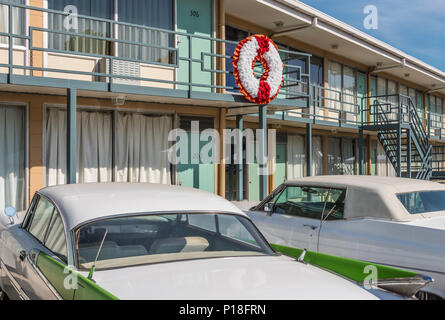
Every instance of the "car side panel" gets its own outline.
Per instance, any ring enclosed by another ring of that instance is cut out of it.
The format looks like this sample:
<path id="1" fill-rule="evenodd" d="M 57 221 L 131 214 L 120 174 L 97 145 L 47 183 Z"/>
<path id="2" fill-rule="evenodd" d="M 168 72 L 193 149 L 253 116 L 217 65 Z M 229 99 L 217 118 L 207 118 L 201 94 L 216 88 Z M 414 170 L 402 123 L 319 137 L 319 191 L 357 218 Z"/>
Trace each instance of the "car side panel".
<path id="1" fill-rule="evenodd" d="M 416 227 L 397 222 L 367 219 L 359 219 L 346 221 L 323 221 L 319 239 L 319 252 L 354 259 L 368 261 L 407 269 L 433 277 L 436 281 L 427 287 L 432 292 L 445 298 L 445 248 L 439 244 L 445 243 L 445 235 L 444 231 Z"/>
<path id="2" fill-rule="evenodd" d="M 317 249 L 318 233 L 320 221 L 311 219 L 288 216 L 289 215 L 275 214 L 269 215 L 265 212 L 260 212 L 257 211 L 253 212 L 249 212 L 248 215 L 254 222 L 269 242 L 274 244 L 287 245 L 291 246 L 295 243 L 299 244 L 298 248 L 314 251 Z"/>
<path id="3" fill-rule="evenodd" d="M 42 299 L 47 300 L 56 298 L 50 289 L 46 285 L 44 280 L 39 275 L 28 258 L 30 251 L 34 249 L 41 251 L 47 250 L 26 231 L 20 228 L 18 224 L 7 226 L 0 230 L 0 259 L 4 268 L 3 272 L 6 276 L 1 279 L 8 283 L 4 286 L 9 288 L 14 287 L 22 299 Z M 17 298 L 17 292 L 5 289 L 6 294 L 12 299 Z M 22 261 L 19 257 L 21 251 L 26 252 L 27 257 Z"/>

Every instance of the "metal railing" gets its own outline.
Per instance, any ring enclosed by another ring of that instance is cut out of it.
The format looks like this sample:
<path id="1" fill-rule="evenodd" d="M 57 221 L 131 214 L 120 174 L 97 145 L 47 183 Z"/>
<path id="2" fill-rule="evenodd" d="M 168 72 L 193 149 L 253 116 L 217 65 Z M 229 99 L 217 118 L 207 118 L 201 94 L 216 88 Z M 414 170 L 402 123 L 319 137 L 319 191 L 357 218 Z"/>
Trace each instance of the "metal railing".
<path id="1" fill-rule="evenodd" d="M 38 51 L 47 54 L 60 54 L 100 61 L 104 59 L 106 68 L 98 70 L 97 66 L 92 70 L 79 70 L 78 65 L 71 68 L 68 64 L 62 68 L 14 63 L 14 46 L 8 45 L 8 63 L 1 63 L 0 67 L 7 68 L 9 75 L 14 75 L 18 69 L 27 74 L 39 72 L 49 74 L 56 79 L 60 75 L 72 75 L 90 77 L 91 82 L 104 82 L 111 85 L 122 81 L 154 84 L 153 87 L 164 86 L 171 89 L 212 93 L 239 94 L 232 92 L 237 88 L 229 81 L 218 81 L 218 76 L 223 74 L 227 78 L 231 77 L 232 54 L 228 49 L 223 54 L 218 48 L 226 47 L 233 48 L 237 42 L 196 34 L 150 27 L 112 20 L 82 15 L 75 17 L 93 25 L 101 24 L 100 30 L 87 29 L 83 31 L 65 30 L 63 21 L 70 16 L 65 12 L 0 1 L 0 6 L 8 7 L 9 30 L 0 30 L 0 36 L 8 40 L 6 44 L 14 43 L 14 39 L 20 39 L 25 42 L 25 46 L 32 52 Z M 309 71 L 311 54 L 287 50 L 279 50 L 280 55 L 284 57 L 285 79 L 278 100 L 288 100 L 286 105 L 290 105 L 292 100 L 309 102 L 310 97 L 309 87 L 301 84 L 310 82 L 310 71 L 304 72 L 302 65 Z M 32 12 L 54 17 L 50 21 L 59 21 L 59 23 L 48 23 L 48 27 L 29 26 L 24 34 L 13 33 L 15 20 L 14 9 L 28 11 L 27 17 Z M 164 68 L 172 71 L 172 79 L 166 79 L 157 75 L 155 71 L 144 75 L 127 74 L 123 72 L 116 72 L 116 63 L 124 65 L 135 64 Z M 47 38 L 46 45 L 42 45 L 41 37 Z M 131 41 L 138 34 L 141 39 Z M 125 36 L 123 31 L 129 31 L 130 35 Z M 258 63 L 255 70 L 261 73 Z"/>
<path id="2" fill-rule="evenodd" d="M 184 98 L 200 97 L 204 99 L 231 102 L 246 102 L 238 91 L 233 77 L 232 52 L 238 42 L 202 35 L 151 27 L 119 21 L 82 15 L 76 15 L 85 28 L 67 30 L 64 25 L 64 19 L 71 17 L 66 12 L 36 7 L 0 0 L 0 6 L 8 12 L 8 30 L 0 30 L 0 39 L 7 42 L 0 50 L 8 55 L 7 63 L 0 63 L 0 82 L 19 84 L 19 74 L 29 77 L 21 83 L 52 87 L 56 85 L 65 86 L 80 85 L 84 88 L 100 91 L 125 92 L 166 96 L 174 95 Z M 295 118 L 334 125 L 358 127 L 375 118 L 376 112 L 374 102 L 363 104 L 368 100 L 344 90 L 338 90 L 311 83 L 310 71 L 311 61 L 311 54 L 288 50 L 278 50 L 284 63 L 284 80 L 279 95 L 272 105 L 283 106 L 276 114 L 283 119 L 291 119 Z M 29 64 L 15 61 L 16 45 L 18 39 L 30 53 L 41 52 L 46 55 L 63 56 L 74 59 L 78 58 L 91 60 L 93 65 L 82 69 L 77 65 L 66 64 L 61 67 L 54 67 L 49 64 Z M 408 110 L 401 101 L 410 97 L 400 95 L 373 97 L 386 100 L 385 108 L 389 118 L 395 121 L 409 121 Z M 445 138 L 444 116 L 426 113 L 421 121 L 427 128 L 427 136 Z M 29 25 L 27 28 L 18 28 L 24 33 L 14 33 L 14 27 L 17 23 L 17 10 L 21 11 L 24 17 L 37 14 L 46 16 L 47 27 Z M 254 69 L 258 76 L 263 70 L 258 62 Z M 169 76 L 159 76 L 160 69 L 167 72 Z M 141 72 L 146 66 L 149 71 Z M 135 72 L 125 72 L 135 68 Z"/>

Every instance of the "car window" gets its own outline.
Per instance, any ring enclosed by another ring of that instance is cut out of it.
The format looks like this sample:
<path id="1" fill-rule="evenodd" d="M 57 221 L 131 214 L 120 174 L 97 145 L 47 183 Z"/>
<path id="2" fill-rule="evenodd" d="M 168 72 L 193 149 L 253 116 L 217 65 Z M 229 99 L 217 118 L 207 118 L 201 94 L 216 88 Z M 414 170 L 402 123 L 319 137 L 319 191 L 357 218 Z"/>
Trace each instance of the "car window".
<path id="1" fill-rule="evenodd" d="M 52 216 L 52 214 L 55 208 L 47 199 L 41 197 L 38 203 L 32 218 L 29 228 L 29 232 L 36 238 L 41 242 L 44 243 L 45 238 L 47 230 L 49 226 Z"/>
<path id="2" fill-rule="evenodd" d="M 445 211 L 445 191 L 441 190 L 436 191 L 426 191 L 406 193 L 397 195 L 398 198 L 410 214 L 418 214 Z"/>
<path id="3" fill-rule="evenodd" d="M 67 252 L 66 243 L 65 232 L 62 220 L 60 214 L 57 209 L 55 209 L 53 215 L 48 232 L 47 238 L 45 242 L 45 246 L 51 251 L 58 256 L 64 261 L 66 262 L 67 258 Z"/>
<path id="4" fill-rule="evenodd" d="M 343 219 L 344 215 L 344 203 L 346 190 L 314 187 L 302 186 L 289 186 L 280 194 L 274 205 L 274 214 L 283 214 L 320 220 L 323 214 L 323 219 L 330 220 Z"/>
<path id="5" fill-rule="evenodd" d="M 35 194 L 30 205 L 29 205 L 25 218 L 23 219 L 22 228 L 24 229 L 28 229 L 32 216 L 33 213 L 38 202 L 40 196 L 37 194 Z"/>
<path id="6" fill-rule="evenodd" d="M 268 244 L 250 221 L 242 216 L 226 214 L 217 214 L 192 213 L 187 214 L 167 215 L 156 215 L 117 217 L 91 223 L 76 229 L 76 258 L 78 267 L 83 270 L 91 268 L 97 257 L 96 270 L 133 266 L 154 263 L 195 259 L 267 255 L 274 254 Z"/>

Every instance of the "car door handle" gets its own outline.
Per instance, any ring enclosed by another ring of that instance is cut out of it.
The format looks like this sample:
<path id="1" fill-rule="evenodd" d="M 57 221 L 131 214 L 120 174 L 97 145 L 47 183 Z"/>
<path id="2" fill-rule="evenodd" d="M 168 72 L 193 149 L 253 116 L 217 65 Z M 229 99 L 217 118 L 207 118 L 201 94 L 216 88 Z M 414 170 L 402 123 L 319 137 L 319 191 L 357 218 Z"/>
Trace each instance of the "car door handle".
<path id="1" fill-rule="evenodd" d="M 304 226 L 303 224 L 303 227 L 310 228 L 312 230 L 314 230 L 318 229 L 318 226 L 310 225 L 305 224 Z"/>
<path id="2" fill-rule="evenodd" d="M 27 255 L 26 251 L 25 250 L 21 250 L 23 251 L 20 251 L 19 255 L 19 259 L 22 261 L 24 261 Z"/>

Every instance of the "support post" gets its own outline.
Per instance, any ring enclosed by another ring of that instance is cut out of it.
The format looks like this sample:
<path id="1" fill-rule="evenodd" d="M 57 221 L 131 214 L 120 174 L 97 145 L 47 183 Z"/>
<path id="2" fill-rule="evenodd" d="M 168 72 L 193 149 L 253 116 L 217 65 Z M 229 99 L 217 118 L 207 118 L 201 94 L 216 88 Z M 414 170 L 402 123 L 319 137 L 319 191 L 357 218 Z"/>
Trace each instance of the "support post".
<path id="1" fill-rule="evenodd" d="M 411 164 L 412 158 L 411 153 L 412 155 L 411 148 L 411 130 L 410 128 L 407 132 L 407 176 L 408 178 L 412 178 L 411 169 Z"/>
<path id="2" fill-rule="evenodd" d="M 267 170 L 267 153 L 268 155 L 267 148 L 267 105 L 259 106 L 259 126 L 261 134 L 260 140 L 259 147 L 259 167 L 260 173 L 259 171 L 260 177 L 260 200 L 266 199 L 267 195 L 267 177 L 268 179 Z"/>
<path id="3" fill-rule="evenodd" d="M 402 131 L 401 126 L 399 121 L 399 123 L 397 133 L 397 175 L 398 177 L 402 177 L 402 166 L 401 168 L 402 162 Z M 401 113 L 399 113 L 399 116 L 401 116 Z"/>
<path id="4" fill-rule="evenodd" d="M 306 123 L 306 173 L 308 177 L 313 176 L 314 173 L 312 171 L 313 154 L 312 135 L 312 123 L 308 123 L 307 125 Z"/>
<path id="5" fill-rule="evenodd" d="M 362 126 L 359 130 L 359 134 L 358 153 L 359 171 L 359 175 L 365 175 L 364 164 L 364 153 L 365 155 L 364 148 L 364 142 L 363 131 Z"/>
<path id="6" fill-rule="evenodd" d="M 76 184 L 76 178 L 77 156 L 76 152 L 77 150 L 76 134 L 77 130 L 76 126 L 77 108 L 77 89 L 71 88 L 67 90 L 67 140 L 67 184 Z"/>
<path id="7" fill-rule="evenodd" d="M 218 195 L 224 198 L 226 197 L 226 190 L 225 186 L 226 182 L 226 174 L 225 151 L 225 138 L 224 131 L 226 128 L 226 115 L 227 111 L 224 107 L 220 109 L 219 122 L 220 147 L 220 151 L 219 160 L 220 162 L 218 166 L 218 184 L 219 186 L 218 191 Z"/>
<path id="8" fill-rule="evenodd" d="M 243 201 L 244 199 L 244 195 L 243 193 L 244 187 L 243 154 L 243 132 L 244 128 L 243 123 L 243 116 L 239 114 L 236 118 L 237 128 L 239 133 L 237 137 L 238 142 L 237 140 L 238 151 L 237 149 L 238 157 L 238 176 L 237 174 L 238 180 L 238 201 Z"/>

